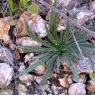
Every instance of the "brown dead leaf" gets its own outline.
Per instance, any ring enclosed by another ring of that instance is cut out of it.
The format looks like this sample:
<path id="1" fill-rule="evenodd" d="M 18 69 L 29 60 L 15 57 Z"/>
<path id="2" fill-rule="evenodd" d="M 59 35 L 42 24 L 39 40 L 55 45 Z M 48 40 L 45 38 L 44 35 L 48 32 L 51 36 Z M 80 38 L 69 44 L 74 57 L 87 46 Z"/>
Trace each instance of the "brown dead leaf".
<path id="1" fill-rule="evenodd" d="M 30 28 L 31 32 L 33 32 L 37 33 L 39 37 L 44 37 L 48 34 L 46 34 L 45 26 L 45 22 L 41 17 L 40 15 L 36 14 L 31 14 L 27 12 L 24 12 L 20 17 L 17 23 L 16 30 L 15 28 L 14 34 L 16 37 L 20 37 L 28 35 L 27 34 L 25 27 L 25 24 L 23 16 L 25 16 L 25 18 L 26 18 Z"/>
<path id="2" fill-rule="evenodd" d="M 11 17 L 3 17 L 5 18 L 0 18 L 0 39 L 4 40 L 4 41 L 6 44 L 9 40 L 8 31 L 10 27 Z"/>

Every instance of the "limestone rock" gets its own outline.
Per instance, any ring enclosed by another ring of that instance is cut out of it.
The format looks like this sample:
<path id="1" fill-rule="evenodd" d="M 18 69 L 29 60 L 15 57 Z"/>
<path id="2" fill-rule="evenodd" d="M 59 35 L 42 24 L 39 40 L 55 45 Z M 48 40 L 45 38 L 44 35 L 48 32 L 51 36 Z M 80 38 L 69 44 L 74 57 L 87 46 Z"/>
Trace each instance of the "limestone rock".
<path id="1" fill-rule="evenodd" d="M 0 95 L 13 95 L 13 90 L 9 89 L 5 89 L 0 91 Z"/>
<path id="2" fill-rule="evenodd" d="M 85 84 L 81 83 L 75 83 L 71 85 L 68 90 L 68 94 L 71 95 L 86 95 Z"/>
<path id="3" fill-rule="evenodd" d="M 11 81 L 13 73 L 13 68 L 12 68 L 6 63 L 0 63 L 0 88 L 3 88 L 9 85 Z"/>
<path id="4" fill-rule="evenodd" d="M 23 38 L 18 38 L 16 41 L 17 44 L 23 46 L 35 46 L 33 47 L 37 46 L 41 46 L 41 44 L 36 41 L 35 42 L 32 38 L 28 37 L 21 37 Z"/>
<path id="5" fill-rule="evenodd" d="M 0 46 L 0 60 L 11 65 L 15 65 L 13 64 L 14 60 L 13 55 L 9 49 L 4 47 Z"/>
<path id="6" fill-rule="evenodd" d="M 30 74 L 25 74 L 19 77 L 19 78 L 22 82 L 23 83 L 27 85 L 27 86 L 31 85 L 31 83 L 33 80 L 33 76 Z"/>

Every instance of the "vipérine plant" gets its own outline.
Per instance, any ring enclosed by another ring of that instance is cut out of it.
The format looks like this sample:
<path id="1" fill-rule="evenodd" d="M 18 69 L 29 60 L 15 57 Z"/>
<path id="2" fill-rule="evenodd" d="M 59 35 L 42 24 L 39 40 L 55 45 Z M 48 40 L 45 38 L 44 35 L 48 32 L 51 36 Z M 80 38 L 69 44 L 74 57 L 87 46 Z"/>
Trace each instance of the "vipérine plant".
<path id="1" fill-rule="evenodd" d="M 17 76 L 27 73 L 31 72 L 35 68 L 40 65 L 46 64 L 47 66 L 46 70 L 43 76 L 43 79 L 40 84 L 43 85 L 44 85 L 46 81 L 49 77 L 51 74 L 52 71 L 53 73 L 54 68 L 58 63 L 59 65 L 58 60 L 61 58 L 65 58 L 66 60 L 66 62 L 68 66 L 72 72 L 75 77 L 76 77 L 77 81 L 79 81 L 79 78 L 76 68 L 73 67 L 73 59 L 78 58 L 80 57 L 78 49 L 76 44 L 71 34 L 70 26 L 68 25 L 66 29 L 66 30 L 58 32 L 57 29 L 58 23 L 57 19 L 58 21 L 58 14 L 56 12 L 52 11 L 51 14 L 48 28 L 46 24 L 46 28 L 47 36 L 44 40 L 38 36 L 35 32 L 31 32 L 30 28 L 29 27 L 28 23 L 24 15 L 25 26 L 26 24 L 26 30 L 29 36 L 34 40 L 42 44 L 42 46 L 40 47 L 24 46 L 18 46 L 18 48 L 22 49 L 24 53 L 27 53 L 32 52 L 38 54 L 38 55 L 33 62 L 33 65 L 32 65 L 27 68 L 22 72 L 18 75 Z M 80 47 L 83 51 L 84 55 L 87 56 L 89 52 L 90 49 L 94 47 L 93 44 L 90 43 L 86 40 L 88 40 L 87 35 L 83 32 L 79 30 L 77 30 L 74 34 L 78 43 Z M 83 50 L 88 50 L 86 51 Z"/>

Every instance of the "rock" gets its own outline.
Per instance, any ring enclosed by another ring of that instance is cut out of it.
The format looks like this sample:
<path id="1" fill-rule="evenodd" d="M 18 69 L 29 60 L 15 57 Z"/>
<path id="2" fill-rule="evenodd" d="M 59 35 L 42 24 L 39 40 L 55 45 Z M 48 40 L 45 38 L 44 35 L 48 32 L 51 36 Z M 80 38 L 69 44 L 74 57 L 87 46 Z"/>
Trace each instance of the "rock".
<path id="1" fill-rule="evenodd" d="M 86 75 L 88 74 L 84 73 L 80 73 L 79 76 L 80 78 L 80 82 L 85 83 L 86 81 Z"/>
<path id="2" fill-rule="evenodd" d="M 26 54 L 24 58 L 25 59 L 25 63 L 28 62 L 32 61 L 33 56 L 34 58 L 34 53 L 29 53 L 31 54 Z"/>
<path id="3" fill-rule="evenodd" d="M 88 81 L 86 87 L 87 91 L 91 93 L 95 92 L 95 80 L 90 80 L 92 81 Z"/>
<path id="4" fill-rule="evenodd" d="M 87 76 L 86 78 L 87 72 L 82 72 L 78 74 L 79 76 L 79 82 L 84 83 L 86 82 Z M 73 76 L 72 79 L 74 82 L 78 82 L 78 79 L 77 81 L 76 76 Z"/>
<path id="5" fill-rule="evenodd" d="M 43 75 L 45 71 L 45 65 L 41 65 L 37 66 L 35 69 L 34 67 L 35 72 L 39 75 Z M 30 63 L 29 64 L 29 65 L 33 65 L 35 63 L 32 62 Z"/>
<path id="6" fill-rule="evenodd" d="M 32 14 L 31 17 L 33 19 L 29 20 L 30 31 L 31 30 L 33 32 L 37 33 L 40 38 L 41 36 L 41 38 L 46 36 L 47 35 L 45 27 L 45 22 L 40 16 L 36 14 Z"/>
<path id="7" fill-rule="evenodd" d="M 27 87 L 26 89 L 25 85 L 21 84 L 19 84 L 17 91 L 18 89 L 18 95 L 27 95 L 26 91 L 27 93 Z"/>
<path id="8" fill-rule="evenodd" d="M 95 14 L 89 10 L 79 10 L 81 11 L 77 13 L 77 18 L 76 16 L 77 20 L 77 23 L 81 25 L 85 23 L 87 21 L 94 18 L 95 16 Z"/>
<path id="9" fill-rule="evenodd" d="M 18 93 L 18 95 L 27 95 L 27 93 L 19 90 Z"/>
<path id="10" fill-rule="evenodd" d="M 24 63 L 22 64 L 21 64 L 18 70 L 19 72 L 23 72 L 24 71 L 26 67 L 25 67 Z"/>
<path id="11" fill-rule="evenodd" d="M 59 22 L 57 29 L 58 31 L 62 31 L 65 30 L 67 25 L 66 26 L 67 22 L 64 18 L 60 16 L 59 19 L 60 19 Z"/>
<path id="12" fill-rule="evenodd" d="M 12 68 L 6 63 L 0 63 L 0 88 L 2 88 L 6 87 L 10 84 L 13 74 L 13 68 Z"/>
<path id="13" fill-rule="evenodd" d="M 79 61 L 77 65 L 78 72 L 81 73 L 88 73 L 93 72 L 93 69 L 92 64 L 89 58 L 85 57 L 80 59 L 79 60 Z"/>
<path id="14" fill-rule="evenodd" d="M 16 41 L 17 44 L 23 46 L 31 46 L 36 47 L 37 46 L 41 46 L 41 44 L 36 41 L 35 42 L 32 38 L 28 37 L 21 37 L 23 38 L 18 38 Z"/>
<path id="15" fill-rule="evenodd" d="M 92 1 L 90 5 L 90 7 L 91 11 L 95 12 L 95 1 Z"/>
<path id="16" fill-rule="evenodd" d="M 4 40 L 5 43 L 9 43 L 9 39 L 10 41 L 8 33 L 10 26 L 11 17 L 3 17 L 5 18 L 0 18 L 0 39 Z"/>
<path id="17" fill-rule="evenodd" d="M 33 32 L 37 33 L 39 37 L 45 37 L 47 35 L 45 27 L 45 22 L 41 17 L 40 15 L 35 14 L 31 14 L 27 12 L 22 13 L 24 14 L 22 15 L 21 15 L 19 19 L 15 30 L 14 35 L 18 37 L 23 36 L 29 35 L 28 34 L 26 31 L 24 19 L 23 15 L 25 16 L 26 19 L 30 27 L 31 32 Z"/>
<path id="18" fill-rule="evenodd" d="M 13 90 L 9 89 L 5 89 L 0 91 L 0 95 L 13 95 Z"/>
<path id="19" fill-rule="evenodd" d="M 69 75 L 67 79 L 69 84 L 72 84 L 73 82 L 71 74 L 70 77 Z"/>
<path id="20" fill-rule="evenodd" d="M 61 93 L 60 95 L 65 95 L 65 93 Z"/>
<path id="21" fill-rule="evenodd" d="M 60 6 L 61 5 L 70 10 L 74 8 L 76 6 L 77 2 L 77 0 L 57 0 L 57 2 Z"/>
<path id="22" fill-rule="evenodd" d="M 68 90 L 68 95 L 86 95 L 85 84 L 81 83 L 75 83 L 71 85 Z"/>
<path id="23" fill-rule="evenodd" d="M 24 20 L 23 15 L 20 15 L 19 19 L 18 19 L 16 27 L 13 33 L 16 37 L 20 37 L 28 35 L 26 31 L 25 24 Z M 30 14 L 27 15 L 30 16 Z M 25 11 L 25 13 L 26 13 L 26 12 Z"/>
<path id="24" fill-rule="evenodd" d="M 45 71 L 45 65 L 40 65 L 36 68 L 35 69 L 36 73 L 40 75 L 43 75 Z"/>
<path id="25" fill-rule="evenodd" d="M 36 80 L 36 81 L 39 85 L 42 80 L 44 78 L 42 76 L 36 77 L 38 76 L 34 76 L 34 80 Z"/>
<path id="26" fill-rule="evenodd" d="M 9 49 L 2 46 L 0 46 L 0 60 L 13 66 L 14 64 L 14 60 L 13 55 Z"/>
<path id="27" fill-rule="evenodd" d="M 31 83 L 33 80 L 33 76 L 30 74 L 25 74 L 19 77 L 19 78 L 22 82 L 23 83 L 27 85 L 27 86 L 31 85 Z"/>
<path id="28" fill-rule="evenodd" d="M 65 88 L 68 88 L 69 87 L 69 83 L 67 78 L 61 78 L 63 79 L 58 79 L 60 83 L 61 86 Z"/>

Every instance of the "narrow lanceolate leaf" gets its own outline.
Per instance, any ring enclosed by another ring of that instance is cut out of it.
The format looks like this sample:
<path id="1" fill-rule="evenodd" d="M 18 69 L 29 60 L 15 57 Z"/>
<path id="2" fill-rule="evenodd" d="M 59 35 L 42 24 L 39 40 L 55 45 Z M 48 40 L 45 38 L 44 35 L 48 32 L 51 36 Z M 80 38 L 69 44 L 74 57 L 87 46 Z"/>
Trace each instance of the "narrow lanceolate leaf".
<path id="1" fill-rule="evenodd" d="M 67 55 L 66 58 L 67 58 L 67 62 L 68 66 L 72 72 L 77 81 L 78 83 L 80 79 L 76 69 L 75 67 L 74 69 L 71 58 Z"/>
<path id="2" fill-rule="evenodd" d="M 44 53 L 46 54 L 43 54 L 37 57 L 37 59 L 32 63 L 34 64 L 30 66 L 22 72 L 21 72 L 18 74 L 17 74 L 16 78 L 24 74 L 26 74 L 30 72 L 40 65 L 45 64 L 53 55 L 48 53 Z"/>
<path id="3" fill-rule="evenodd" d="M 51 44 L 52 43 L 48 43 L 50 42 L 45 40 L 44 41 L 40 38 L 38 37 L 40 36 L 36 35 L 33 31 L 32 33 L 29 27 L 28 23 L 24 15 L 24 20 L 26 28 L 26 30 L 29 36 L 34 40 L 38 42 L 47 47 L 52 47 Z"/>
<path id="4" fill-rule="evenodd" d="M 51 50 L 51 48 L 38 47 L 26 46 L 17 46 L 17 48 L 22 50 L 23 53 L 29 53 L 31 52 L 36 53 L 43 53 L 47 52 Z"/>
<path id="5" fill-rule="evenodd" d="M 32 33 L 29 27 L 28 23 L 24 15 L 24 20 L 26 28 L 26 30 L 29 36 L 34 40 L 38 41 L 38 42 L 42 40 L 33 32 Z"/>
<path id="6" fill-rule="evenodd" d="M 58 38 L 57 29 L 58 23 L 57 25 L 58 21 L 57 23 L 58 15 L 58 14 L 54 12 L 52 12 L 51 14 L 51 18 L 50 22 L 51 20 L 50 25 L 50 31 L 55 39 L 57 40 Z"/>
<path id="7" fill-rule="evenodd" d="M 52 42 L 54 39 L 51 32 L 50 33 L 50 29 L 48 29 L 48 28 L 45 24 L 46 31 L 48 35 L 49 40 Z"/>
<path id="8" fill-rule="evenodd" d="M 48 63 L 47 68 L 47 69 L 44 74 L 43 79 L 40 84 L 41 86 L 45 84 L 46 81 L 49 77 L 53 69 L 57 59 L 58 55 L 54 55 L 47 63 Z"/>

